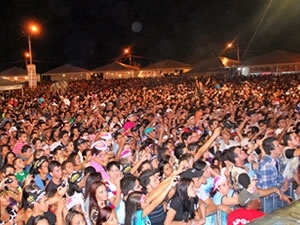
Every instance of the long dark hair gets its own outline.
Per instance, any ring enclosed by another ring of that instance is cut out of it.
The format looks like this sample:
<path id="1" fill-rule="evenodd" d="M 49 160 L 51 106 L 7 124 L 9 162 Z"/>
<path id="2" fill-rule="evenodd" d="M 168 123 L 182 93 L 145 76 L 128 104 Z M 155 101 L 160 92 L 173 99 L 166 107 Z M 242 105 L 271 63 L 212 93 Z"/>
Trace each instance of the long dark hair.
<path id="1" fill-rule="evenodd" d="M 181 178 L 179 182 L 176 185 L 176 192 L 173 198 L 177 196 L 179 198 L 183 205 L 183 213 L 184 221 L 187 222 L 188 222 L 189 219 L 194 219 L 195 215 L 195 210 L 194 206 L 195 202 L 195 198 L 191 198 L 189 197 L 187 192 L 189 185 L 193 182 L 192 179 L 185 178 Z"/>
<path id="2" fill-rule="evenodd" d="M 135 224 L 135 216 L 137 211 L 140 210 L 141 210 L 141 199 L 144 194 L 144 193 L 139 191 L 135 191 L 135 192 L 130 193 L 127 199 L 126 204 L 125 210 L 126 214 L 125 219 L 125 225 L 128 225 Z M 133 219 L 133 224 L 132 222 Z"/>
<path id="3" fill-rule="evenodd" d="M 109 218 L 113 211 L 113 209 L 107 206 L 104 207 L 99 210 L 98 218 L 97 219 L 97 223 L 95 224 L 100 225 L 101 225 L 106 222 L 107 222 Z"/>
<path id="4" fill-rule="evenodd" d="M 102 185 L 104 186 L 106 185 L 102 182 L 100 181 L 96 181 L 92 183 L 90 187 L 90 199 L 89 212 L 90 210 L 89 215 L 90 215 L 93 208 L 95 208 L 99 209 L 100 207 L 98 205 L 96 197 L 96 191 L 98 187 Z"/>
<path id="5" fill-rule="evenodd" d="M 92 183 L 97 182 L 95 181 L 99 182 L 103 179 L 102 178 L 101 174 L 96 172 L 91 172 L 93 173 L 90 173 L 86 180 L 85 188 L 84 199 L 86 200 L 90 195 L 90 191 Z"/>

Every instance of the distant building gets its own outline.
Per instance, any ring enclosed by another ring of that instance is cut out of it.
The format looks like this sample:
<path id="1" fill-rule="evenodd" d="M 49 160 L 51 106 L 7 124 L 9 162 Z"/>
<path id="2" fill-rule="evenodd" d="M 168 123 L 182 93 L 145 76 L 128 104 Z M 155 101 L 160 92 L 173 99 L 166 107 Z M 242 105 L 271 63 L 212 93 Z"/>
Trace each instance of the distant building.
<path id="1" fill-rule="evenodd" d="M 42 75 L 42 79 L 44 80 L 51 81 L 59 81 L 66 80 L 64 81 L 81 80 L 90 80 L 90 77 L 91 73 L 89 70 L 79 67 L 74 66 L 69 64 L 65 64 L 65 65 L 60 66 L 43 73 Z"/>
<path id="2" fill-rule="evenodd" d="M 8 80 L 13 82 L 22 83 L 28 82 L 28 75 L 26 70 L 18 67 L 15 67 L 15 66 L 8 69 L 4 70 L 0 72 L 0 77 L 5 80 Z M 37 74 L 37 80 L 39 83 L 40 79 L 40 76 L 41 75 Z"/>
<path id="3" fill-rule="evenodd" d="M 92 79 L 121 79 L 136 78 L 138 74 L 139 68 L 134 66 L 129 65 L 118 62 L 113 62 L 111 63 L 97 68 L 92 71 Z"/>
<path id="4" fill-rule="evenodd" d="M 299 73 L 300 71 L 300 53 L 289 52 L 280 50 L 276 50 L 266 54 L 254 57 L 244 61 L 242 64 L 242 68 L 241 71 L 242 75 L 259 75 L 278 74 Z"/>
<path id="5" fill-rule="evenodd" d="M 138 75 L 138 77 L 142 78 L 149 77 L 153 77 L 172 76 L 176 76 L 181 75 L 191 70 L 192 66 L 188 64 L 181 62 L 169 59 L 168 59 L 152 64 L 141 69 Z"/>

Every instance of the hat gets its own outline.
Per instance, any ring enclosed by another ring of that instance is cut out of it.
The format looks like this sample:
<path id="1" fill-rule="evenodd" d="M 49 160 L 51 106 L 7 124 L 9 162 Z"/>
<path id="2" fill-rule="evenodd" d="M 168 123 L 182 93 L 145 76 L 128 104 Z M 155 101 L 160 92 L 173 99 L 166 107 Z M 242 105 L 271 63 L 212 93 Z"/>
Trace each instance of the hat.
<path id="1" fill-rule="evenodd" d="M 245 206 L 251 201 L 259 198 L 260 196 L 258 192 L 254 192 L 252 193 L 245 189 L 243 190 L 239 193 L 238 198 L 239 205 L 244 206 Z"/>
<path id="2" fill-rule="evenodd" d="M 41 168 L 40 167 L 45 161 L 47 161 L 47 157 L 45 156 L 40 157 L 36 162 L 35 161 L 33 168 L 34 166 L 34 170 L 35 169 Z"/>
<path id="3" fill-rule="evenodd" d="M 106 143 L 102 140 L 94 142 L 91 146 L 91 148 L 95 148 L 97 150 L 102 151 L 106 151 L 108 147 Z"/>
<path id="4" fill-rule="evenodd" d="M 13 126 L 9 129 L 9 133 L 14 132 L 12 131 L 17 131 L 17 128 L 14 126 Z"/>
<path id="5" fill-rule="evenodd" d="M 68 197 L 66 206 L 67 210 L 69 210 L 74 207 L 74 206 L 79 205 L 83 206 L 84 205 L 83 196 L 82 194 L 75 191 L 73 195 L 70 197 Z"/>
<path id="6" fill-rule="evenodd" d="M 46 192 L 44 190 L 37 188 L 36 189 L 30 190 L 28 194 L 29 194 L 29 195 L 26 200 L 27 200 L 27 202 L 31 205 L 35 202 L 39 202 L 37 201 L 41 200 L 42 197 L 46 195 Z"/>
<path id="7" fill-rule="evenodd" d="M 120 155 L 120 158 L 126 158 L 130 156 L 132 156 L 131 150 L 127 149 L 126 149 L 122 151 Z"/>
<path id="8" fill-rule="evenodd" d="M 77 146 L 79 146 L 81 144 L 88 142 L 88 141 L 82 138 L 78 139 L 76 142 Z"/>
<path id="9" fill-rule="evenodd" d="M 111 133 L 107 132 L 103 132 L 103 134 L 102 132 L 100 138 L 106 140 L 112 140 L 112 136 Z"/>
<path id="10" fill-rule="evenodd" d="M 80 182 L 84 176 L 83 172 L 79 171 L 76 171 L 72 173 L 69 177 L 68 181 L 70 184 L 74 183 L 72 184 Z"/>
<path id="11" fill-rule="evenodd" d="M 55 142 L 51 144 L 50 147 L 51 152 L 52 151 L 57 148 L 57 147 L 61 145 L 59 142 Z"/>
<path id="12" fill-rule="evenodd" d="M 200 177 L 202 176 L 204 172 L 200 170 L 194 169 L 190 169 L 192 168 L 188 169 L 180 174 L 180 177 L 185 178 L 191 179 L 194 178 Z"/>
<path id="13" fill-rule="evenodd" d="M 144 131 L 145 135 L 147 135 L 151 132 L 155 130 L 155 128 L 151 127 L 146 127 Z"/>
<path id="14" fill-rule="evenodd" d="M 226 177 L 222 176 L 217 176 L 214 178 L 213 187 L 214 192 L 220 185 L 226 181 Z"/>

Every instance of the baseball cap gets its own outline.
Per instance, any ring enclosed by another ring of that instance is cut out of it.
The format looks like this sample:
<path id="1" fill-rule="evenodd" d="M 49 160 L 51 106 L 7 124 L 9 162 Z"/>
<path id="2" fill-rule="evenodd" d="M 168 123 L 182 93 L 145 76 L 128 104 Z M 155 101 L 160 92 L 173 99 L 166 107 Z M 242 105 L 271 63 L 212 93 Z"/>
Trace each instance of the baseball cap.
<path id="1" fill-rule="evenodd" d="M 239 205 L 244 206 L 245 206 L 251 201 L 259 198 L 260 196 L 258 192 L 254 192 L 252 193 L 245 189 L 243 190 L 239 193 L 238 198 Z"/>
<path id="2" fill-rule="evenodd" d="M 155 130 L 155 128 L 151 127 L 146 127 L 144 131 L 145 135 L 147 135 L 151 132 Z"/>
<path id="3" fill-rule="evenodd" d="M 204 172 L 200 170 L 194 169 L 190 169 L 192 168 L 188 169 L 180 174 L 180 177 L 185 178 L 191 179 L 194 178 L 200 177 L 202 176 Z"/>
<path id="4" fill-rule="evenodd" d="M 31 205 L 35 202 L 39 202 L 37 201 L 41 200 L 42 197 L 46 195 L 46 192 L 44 190 L 40 189 L 36 189 L 38 188 L 31 190 L 29 193 L 29 195 L 26 200 L 27 200 L 27 202 Z"/>
<path id="5" fill-rule="evenodd" d="M 12 131 L 17 131 L 17 128 L 14 126 L 13 126 L 9 129 L 9 133 L 14 132 Z"/>
<path id="6" fill-rule="evenodd" d="M 78 139 L 76 142 L 77 146 L 79 146 L 81 144 L 88 142 L 88 141 L 82 138 Z"/>
<path id="7" fill-rule="evenodd" d="M 80 182 L 83 178 L 84 176 L 83 172 L 79 171 L 76 171 L 72 173 L 69 177 L 68 182 L 71 183 L 76 183 Z"/>
<path id="8" fill-rule="evenodd" d="M 39 158 L 34 164 L 34 169 L 36 169 L 40 168 L 41 165 L 46 161 L 47 161 L 47 157 L 45 156 L 43 156 Z"/>
<path id="9" fill-rule="evenodd" d="M 217 176 L 214 178 L 213 187 L 214 192 L 220 185 L 226 181 L 226 177 L 222 176 Z"/>

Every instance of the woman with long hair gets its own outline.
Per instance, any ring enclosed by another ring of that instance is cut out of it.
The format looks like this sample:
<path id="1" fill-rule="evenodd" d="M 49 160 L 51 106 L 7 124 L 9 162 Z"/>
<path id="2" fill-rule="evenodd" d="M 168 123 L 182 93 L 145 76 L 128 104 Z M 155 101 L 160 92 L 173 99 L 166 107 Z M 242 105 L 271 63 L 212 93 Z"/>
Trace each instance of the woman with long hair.
<path id="1" fill-rule="evenodd" d="M 96 225 L 118 225 L 118 221 L 116 215 L 115 210 L 109 207 L 105 206 L 106 207 L 101 208 L 97 218 Z"/>
<path id="2" fill-rule="evenodd" d="M 151 224 L 151 222 L 148 216 L 165 198 L 168 193 L 174 182 L 173 179 L 175 177 L 171 176 L 173 177 L 168 178 L 160 183 L 160 184 L 157 188 L 153 190 L 154 194 L 152 193 L 151 193 L 146 196 L 143 192 L 137 191 L 130 193 L 127 199 L 126 204 L 126 210 L 125 225 L 146 225 Z"/>
<path id="3" fill-rule="evenodd" d="M 167 225 L 177 224 L 180 225 L 180 224 L 185 225 L 185 224 L 197 222 L 196 224 L 204 224 L 205 220 L 201 218 L 203 216 L 198 214 L 200 207 L 197 207 L 199 200 L 196 194 L 196 189 L 193 180 L 188 178 L 181 178 L 179 182 L 178 182 L 176 186 L 176 190 L 175 194 L 171 200 L 167 214 L 164 224 Z"/>
<path id="4" fill-rule="evenodd" d="M 74 210 L 69 210 L 67 214 L 65 220 L 65 224 L 68 225 L 85 225 L 87 224 L 85 220 L 84 214 L 81 212 Z"/>

